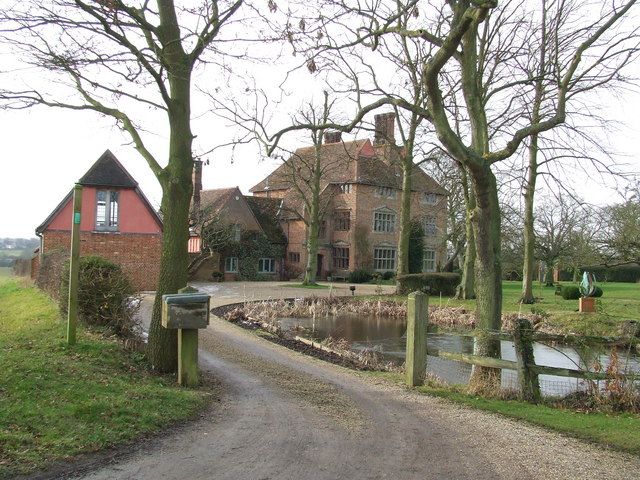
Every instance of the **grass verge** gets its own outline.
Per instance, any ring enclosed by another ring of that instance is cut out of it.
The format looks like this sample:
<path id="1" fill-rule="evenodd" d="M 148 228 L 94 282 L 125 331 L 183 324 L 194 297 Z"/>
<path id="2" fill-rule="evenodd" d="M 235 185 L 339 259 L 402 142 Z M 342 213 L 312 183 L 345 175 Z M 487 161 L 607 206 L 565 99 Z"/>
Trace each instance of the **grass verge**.
<path id="1" fill-rule="evenodd" d="M 171 423 L 191 417 L 206 404 L 211 395 L 206 391 L 177 388 L 172 377 L 150 374 L 141 355 L 123 350 L 120 342 L 80 328 L 77 345 L 70 347 L 64 342 L 63 330 L 56 305 L 45 295 L 35 288 L 22 285 L 16 280 L 3 278 L 0 282 L 0 446 L 0 478 L 26 473 L 45 468 L 55 462 L 67 461 L 78 455 L 131 441 L 147 433 L 155 432 Z"/>
<path id="2" fill-rule="evenodd" d="M 608 413 L 587 413 L 557 408 L 547 404 L 535 405 L 515 400 L 503 400 L 480 397 L 468 394 L 456 387 L 424 386 L 415 388 L 417 392 L 442 398 L 477 409 L 495 413 L 523 421 L 591 442 L 640 456 L 640 415 L 625 413 L 612 414 Z M 393 372 L 362 372 L 363 375 L 382 378 L 397 384 L 403 384 L 404 379 L 403 375 Z"/>

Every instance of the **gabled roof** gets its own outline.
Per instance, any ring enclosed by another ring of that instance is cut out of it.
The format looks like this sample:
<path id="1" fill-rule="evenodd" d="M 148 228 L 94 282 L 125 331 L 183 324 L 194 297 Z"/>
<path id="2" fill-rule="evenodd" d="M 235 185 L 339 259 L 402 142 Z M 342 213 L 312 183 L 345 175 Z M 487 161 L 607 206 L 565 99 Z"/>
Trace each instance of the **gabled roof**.
<path id="1" fill-rule="evenodd" d="M 242 194 L 238 187 L 234 187 L 230 188 L 226 188 L 205 190 L 200 191 L 200 205 L 202 210 L 207 209 L 207 213 L 219 213 L 220 211 L 234 195 L 242 196 Z"/>
<path id="2" fill-rule="evenodd" d="M 106 150 L 99 158 L 81 178 L 78 182 L 84 186 L 100 186 L 109 187 L 136 188 L 138 184 L 117 159 L 110 150 Z"/>
<path id="3" fill-rule="evenodd" d="M 321 167 L 324 171 L 322 180 L 324 184 L 331 183 L 342 183 L 355 181 L 355 162 L 360 156 L 364 146 L 371 143 L 368 139 L 351 141 L 323 144 L 320 150 L 320 159 Z M 315 159 L 315 146 L 298 148 L 287 160 L 263 180 L 250 189 L 250 192 L 259 192 L 263 191 L 289 189 L 291 183 L 290 178 L 295 169 L 311 164 Z"/>
<path id="4" fill-rule="evenodd" d="M 81 178 L 77 183 L 84 186 L 122 188 L 133 188 L 145 206 L 157 222 L 161 230 L 163 226 L 162 219 L 138 186 L 138 184 L 110 150 L 106 150 L 99 158 Z M 63 207 L 72 199 L 73 193 L 73 188 L 69 192 L 35 231 L 37 236 L 46 229 L 49 224 L 56 216 Z"/>
<path id="5" fill-rule="evenodd" d="M 201 210 L 207 214 L 218 214 L 223 210 L 230 200 L 236 197 L 242 198 L 248 207 L 251 214 L 260 228 L 270 241 L 275 244 L 287 244 L 286 238 L 278 220 L 278 216 L 281 200 L 277 199 L 252 197 L 243 195 L 238 187 L 231 188 L 227 188 L 204 190 L 200 192 L 200 202 Z"/>
<path id="6" fill-rule="evenodd" d="M 248 196 L 244 197 L 265 234 L 270 241 L 275 244 L 287 244 L 287 239 L 280 224 L 279 219 L 280 208 L 282 203 L 282 199 Z"/>
<path id="7" fill-rule="evenodd" d="M 368 138 L 346 142 L 323 144 L 320 151 L 320 162 L 323 173 L 321 181 L 323 189 L 329 184 L 356 183 L 377 186 L 385 186 L 402 189 L 402 169 L 399 159 L 402 148 L 394 145 L 372 146 Z M 296 169 L 302 168 L 304 174 L 305 168 L 315 159 L 315 147 L 311 146 L 297 149 L 286 162 L 281 165 L 263 180 L 250 189 L 251 193 L 278 190 L 287 190 L 291 188 L 292 176 Z M 412 171 L 412 190 L 421 192 L 448 195 L 447 191 L 417 165 Z M 289 199 L 290 195 L 285 194 L 285 199 Z"/>

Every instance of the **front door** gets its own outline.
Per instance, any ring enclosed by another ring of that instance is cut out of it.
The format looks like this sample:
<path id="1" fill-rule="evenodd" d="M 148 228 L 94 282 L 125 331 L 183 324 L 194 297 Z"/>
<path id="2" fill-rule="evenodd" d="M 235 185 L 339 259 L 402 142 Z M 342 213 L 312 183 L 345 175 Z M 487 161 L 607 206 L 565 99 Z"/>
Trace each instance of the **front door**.
<path id="1" fill-rule="evenodd" d="M 323 268 L 323 255 L 321 254 L 317 254 L 317 267 L 316 276 L 317 280 L 322 278 Z"/>

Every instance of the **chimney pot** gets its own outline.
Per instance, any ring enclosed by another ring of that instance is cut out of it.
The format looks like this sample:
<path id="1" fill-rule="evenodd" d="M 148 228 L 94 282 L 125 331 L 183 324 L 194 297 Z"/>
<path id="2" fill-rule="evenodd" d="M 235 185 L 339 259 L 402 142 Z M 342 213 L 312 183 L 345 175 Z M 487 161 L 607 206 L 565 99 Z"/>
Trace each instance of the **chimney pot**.
<path id="1" fill-rule="evenodd" d="M 327 144 L 334 143 L 338 143 L 342 141 L 341 136 L 342 132 L 338 131 L 325 131 L 324 134 L 324 143 Z"/>
<path id="2" fill-rule="evenodd" d="M 395 138 L 394 134 L 395 130 L 395 112 L 386 112 L 388 113 L 379 114 L 374 116 L 375 124 L 375 131 L 374 144 L 377 145 L 390 144 L 395 145 Z"/>

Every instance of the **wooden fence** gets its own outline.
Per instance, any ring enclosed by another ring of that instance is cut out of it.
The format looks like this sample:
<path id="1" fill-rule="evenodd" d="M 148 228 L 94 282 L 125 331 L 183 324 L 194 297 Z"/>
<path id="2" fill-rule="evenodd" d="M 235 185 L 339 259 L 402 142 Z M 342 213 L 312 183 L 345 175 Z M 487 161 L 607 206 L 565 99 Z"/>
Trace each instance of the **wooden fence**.
<path id="1" fill-rule="evenodd" d="M 518 372 L 518 378 L 523 399 L 533 402 L 539 401 L 541 396 L 538 376 L 541 374 L 590 380 L 608 380 L 612 379 L 634 381 L 640 380 L 640 374 L 622 374 L 610 375 L 605 372 L 596 372 L 584 370 L 536 365 L 533 353 L 533 342 L 557 342 L 570 345 L 589 345 L 610 346 L 635 345 L 640 344 L 638 337 L 605 337 L 566 335 L 557 335 L 535 332 L 530 322 L 525 319 L 518 319 L 512 332 L 497 332 L 465 333 L 460 335 L 475 337 L 480 335 L 491 336 L 497 339 L 513 341 L 516 353 L 516 361 L 431 349 L 427 348 L 428 298 L 424 293 L 417 292 L 409 295 L 407 313 L 406 381 L 409 386 L 422 385 L 426 368 L 426 362 L 414 352 L 425 352 L 429 355 L 483 367 L 514 370 Z"/>

